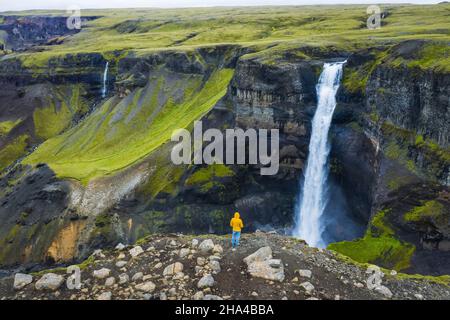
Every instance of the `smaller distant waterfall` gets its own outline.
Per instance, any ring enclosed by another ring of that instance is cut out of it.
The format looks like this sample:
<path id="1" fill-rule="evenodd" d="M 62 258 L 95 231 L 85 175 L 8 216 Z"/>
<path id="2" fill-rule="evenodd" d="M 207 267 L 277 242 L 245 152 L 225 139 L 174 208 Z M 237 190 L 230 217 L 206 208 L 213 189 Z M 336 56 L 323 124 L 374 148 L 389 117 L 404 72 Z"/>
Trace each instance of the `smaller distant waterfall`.
<path id="1" fill-rule="evenodd" d="M 106 62 L 106 63 L 103 75 L 103 81 L 102 94 L 102 98 L 104 98 L 106 97 L 107 89 L 107 80 L 108 72 L 109 62 Z"/>

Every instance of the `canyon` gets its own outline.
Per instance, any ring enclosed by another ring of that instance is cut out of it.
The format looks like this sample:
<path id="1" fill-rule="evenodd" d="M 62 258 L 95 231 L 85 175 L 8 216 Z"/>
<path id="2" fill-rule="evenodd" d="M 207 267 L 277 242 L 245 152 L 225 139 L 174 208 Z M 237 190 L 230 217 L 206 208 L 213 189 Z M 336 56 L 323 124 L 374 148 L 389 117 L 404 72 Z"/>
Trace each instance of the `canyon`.
<path id="1" fill-rule="evenodd" d="M 80 51 L 62 50 L 73 41 L 92 32 L 89 27 L 77 34 L 63 30 L 63 18 L 4 16 L 0 28 L 8 35 L 0 64 L 0 268 L 35 270 L 45 267 L 76 262 L 87 258 L 95 249 L 114 246 L 119 242 L 131 244 L 150 234 L 180 232 L 188 234 L 227 233 L 230 216 L 238 210 L 246 223 L 245 232 L 274 230 L 289 236 L 294 225 L 296 200 L 301 185 L 299 181 L 305 170 L 311 133 L 311 123 L 317 104 L 316 86 L 324 64 L 346 60 L 329 134 L 330 146 L 329 166 L 330 200 L 324 211 L 328 248 L 362 263 L 372 263 L 402 272 L 438 276 L 448 274 L 450 263 L 450 74 L 448 67 L 449 38 L 429 40 L 418 37 L 381 41 L 353 47 L 331 44 L 316 45 L 309 43 L 250 45 L 231 43 L 169 47 L 147 51 L 119 48 L 105 52 L 87 49 Z M 260 176 L 261 165 L 174 165 L 169 158 L 174 144 L 170 139 L 173 130 L 180 128 L 192 130 L 195 120 L 202 120 L 203 128 L 279 129 L 280 170 L 273 176 Z M 142 21 L 127 19 L 110 26 L 117 34 L 136 34 L 136 29 L 148 27 Z M 103 20 L 100 13 L 94 12 L 82 22 L 89 25 Z M 345 215 L 338 209 L 346 207 Z"/>

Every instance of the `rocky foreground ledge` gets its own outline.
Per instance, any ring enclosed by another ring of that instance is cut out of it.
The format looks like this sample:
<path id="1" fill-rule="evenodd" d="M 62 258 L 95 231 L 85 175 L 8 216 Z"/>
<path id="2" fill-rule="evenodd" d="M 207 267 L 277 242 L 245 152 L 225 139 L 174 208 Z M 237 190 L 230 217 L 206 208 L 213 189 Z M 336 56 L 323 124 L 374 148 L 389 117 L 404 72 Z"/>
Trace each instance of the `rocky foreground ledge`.
<path id="1" fill-rule="evenodd" d="M 229 236 L 218 236 L 152 235 L 131 246 L 119 245 L 113 250 L 97 250 L 85 261 L 78 266 L 81 271 L 79 289 L 68 289 L 67 282 L 74 283 L 66 268 L 42 271 L 34 274 L 18 274 L 0 280 L 0 299 L 60 299 L 81 300 L 92 299 L 103 300 L 126 299 L 186 300 L 279 299 L 287 300 L 358 299 L 450 299 L 449 277 L 430 277 L 406 275 L 383 269 L 379 283 L 374 272 L 368 272 L 368 265 L 358 264 L 334 252 L 309 247 L 302 241 L 272 233 L 243 234 L 240 247 L 235 252 L 231 249 Z"/>

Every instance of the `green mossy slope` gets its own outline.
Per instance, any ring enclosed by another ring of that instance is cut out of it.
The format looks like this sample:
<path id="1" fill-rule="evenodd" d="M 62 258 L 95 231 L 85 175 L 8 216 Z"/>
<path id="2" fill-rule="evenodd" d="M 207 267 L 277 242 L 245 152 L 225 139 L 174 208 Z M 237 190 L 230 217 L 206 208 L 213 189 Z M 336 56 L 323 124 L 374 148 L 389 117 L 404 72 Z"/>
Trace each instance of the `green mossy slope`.
<path id="1" fill-rule="evenodd" d="M 146 87 L 133 90 L 129 95 L 122 99 L 115 97 L 109 99 L 84 121 L 75 127 L 58 136 L 48 140 L 44 143 L 32 154 L 23 161 L 27 164 L 47 163 L 58 176 L 64 178 L 75 178 L 86 184 L 92 178 L 104 176 L 126 167 L 141 159 L 170 139 L 173 130 L 187 127 L 195 120 L 199 119 L 215 105 L 218 100 L 224 96 L 234 71 L 230 69 L 221 69 L 212 73 L 206 81 L 202 75 L 188 74 L 177 74 L 163 70 L 158 74 L 152 74 Z"/>
<path id="2" fill-rule="evenodd" d="M 395 238 L 395 231 L 389 226 L 385 216 L 389 212 L 383 211 L 379 211 L 372 219 L 371 224 L 363 238 L 352 241 L 346 241 L 329 244 L 328 249 L 336 251 L 351 258 L 356 261 L 362 263 L 370 263 L 379 264 L 385 267 L 394 269 L 398 271 L 409 267 L 411 258 L 415 250 L 415 246 L 401 241 Z"/>

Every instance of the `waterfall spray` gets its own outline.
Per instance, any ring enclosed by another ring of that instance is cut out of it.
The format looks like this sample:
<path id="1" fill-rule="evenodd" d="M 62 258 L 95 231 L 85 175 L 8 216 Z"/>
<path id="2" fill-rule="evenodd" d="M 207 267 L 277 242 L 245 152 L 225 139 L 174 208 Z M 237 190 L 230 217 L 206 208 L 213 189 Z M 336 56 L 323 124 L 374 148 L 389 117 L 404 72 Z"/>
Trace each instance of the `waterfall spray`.
<path id="1" fill-rule="evenodd" d="M 102 94 L 102 98 L 104 98 L 106 97 L 107 89 L 107 81 L 108 71 L 109 63 L 107 60 L 105 67 L 103 75 L 103 81 Z"/>
<path id="2" fill-rule="evenodd" d="M 327 202 L 328 155 L 330 150 L 328 142 L 328 134 L 334 110 L 336 106 L 336 94 L 340 83 L 344 61 L 336 63 L 326 63 L 321 74 L 316 88 L 318 99 L 318 105 L 312 123 L 312 131 L 306 169 L 304 176 L 303 184 L 296 209 L 296 225 L 293 232 L 294 236 L 304 239 L 309 245 L 317 247 L 325 247 L 322 236 L 324 228 L 321 217 L 326 206 Z"/>

